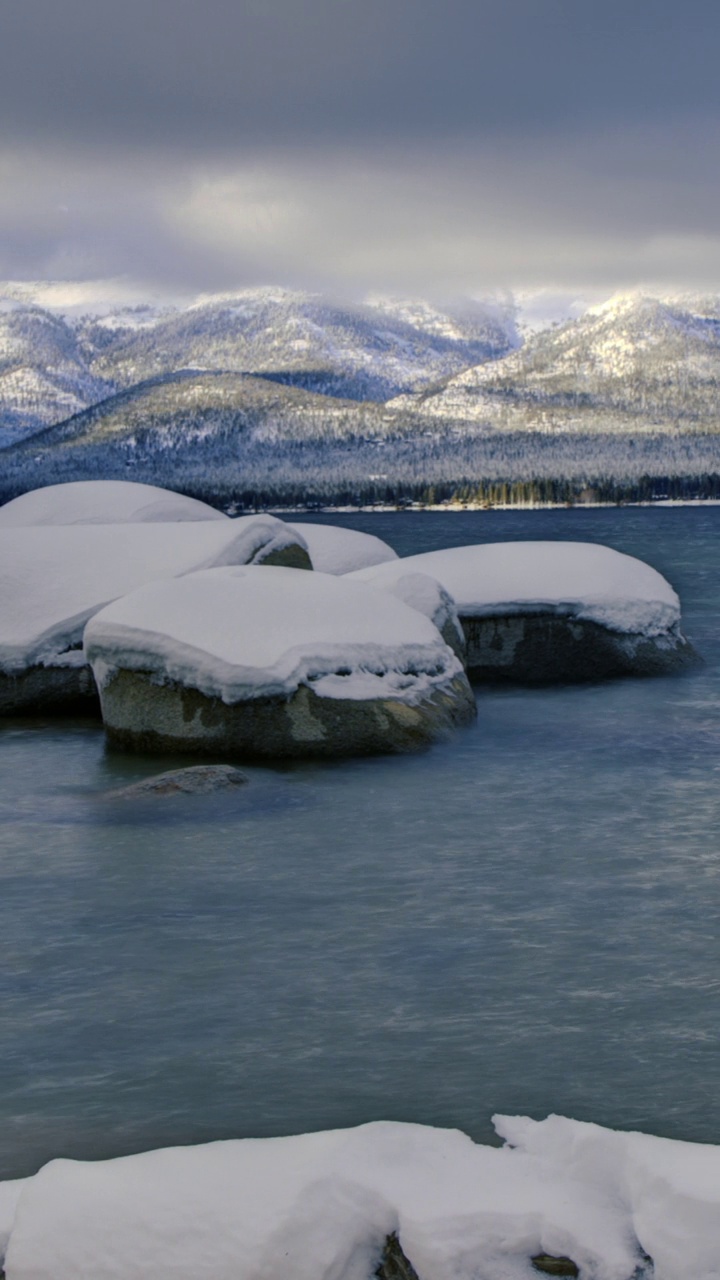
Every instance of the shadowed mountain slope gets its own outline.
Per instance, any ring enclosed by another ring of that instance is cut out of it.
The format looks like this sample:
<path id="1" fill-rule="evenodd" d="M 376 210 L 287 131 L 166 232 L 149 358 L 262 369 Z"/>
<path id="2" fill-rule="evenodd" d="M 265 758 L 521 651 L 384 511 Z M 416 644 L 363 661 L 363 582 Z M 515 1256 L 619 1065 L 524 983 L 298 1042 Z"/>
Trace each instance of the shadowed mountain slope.
<path id="1" fill-rule="evenodd" d="M 61 318 L 39 307 L 14 306 L 7 310 L 0 310 L 0 446 L 11 443 L 50 423 L 63 419 L 104 398 L 115 390 L 112 383 L 91 373 L 72 327 Z"/>

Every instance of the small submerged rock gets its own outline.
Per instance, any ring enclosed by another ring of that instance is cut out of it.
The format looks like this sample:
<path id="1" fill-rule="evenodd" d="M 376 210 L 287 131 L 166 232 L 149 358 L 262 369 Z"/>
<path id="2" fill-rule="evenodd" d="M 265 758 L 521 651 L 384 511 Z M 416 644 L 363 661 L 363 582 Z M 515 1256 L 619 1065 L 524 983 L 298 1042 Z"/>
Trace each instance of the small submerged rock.
<path id="1" fill-rule="evenodd" d="M 101 611 L 86 628 L 85 645 L 100 691 L 104 723 L 110 739 L 122 747 L 150 752 L 179 751 L 251 757 L 329 756 L 410 751 L 422 748 L 475 717 L 475 702 L 461 664 L 431 621 L 391 595 L 346 579 L 279 568 L 249 567 L 210 570 L 143 588 Z"/>
<path id="2" fill-rule="evenodd" d="M 199 765 L 164 772 L 139 781 L 126 787 L 110 791 L 106 796 L 111 799 L 132 799 L 146 796 L 205 795 L 232 789 L 246 785 L 249 781 L 248 775 L 231 765 Z"/>

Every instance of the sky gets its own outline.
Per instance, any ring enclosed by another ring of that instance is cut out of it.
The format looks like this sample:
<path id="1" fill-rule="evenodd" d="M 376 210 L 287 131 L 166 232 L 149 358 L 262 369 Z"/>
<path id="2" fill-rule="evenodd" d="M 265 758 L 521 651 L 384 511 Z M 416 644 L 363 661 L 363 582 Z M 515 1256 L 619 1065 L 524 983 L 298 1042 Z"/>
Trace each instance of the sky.
<path id="1" fill-rule="evenodd" d="M 0 33 L 0 279 L 79 281 L 119 278 L 142 292 L 191 293 L 270 283 L 355 295 L 374 290 L 448 297 L 459 292 L 554 289 L 596 295 L 634 287 L 720 290 L 720 89 L 716 66 L 720 37 L 720 5 L 710 0 L 378 0 L 57 0 L 3 0 Z"/>

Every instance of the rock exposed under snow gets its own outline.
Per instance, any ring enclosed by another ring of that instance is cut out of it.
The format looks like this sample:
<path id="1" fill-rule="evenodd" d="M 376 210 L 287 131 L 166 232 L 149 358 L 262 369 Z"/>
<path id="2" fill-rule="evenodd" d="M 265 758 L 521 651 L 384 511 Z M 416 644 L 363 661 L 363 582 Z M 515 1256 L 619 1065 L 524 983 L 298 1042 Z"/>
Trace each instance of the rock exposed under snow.
<path id="1" fill-rule="evenodd" d="M 8 1280 L 223 1280 L 369 1280 L 392 1235 L 421 1280 L 531 1280 L 533 1259 L 569 1259 L 584 1280 L 717 1280 L 720 1251 L 720 1148 L 614 1131 L 552 1115 L 541 1123 L 524 1117 L 494 1117 L 504 1148 L 480 1146 L 458 1131 L 387 1122 L 295 1137 L 217 1142 L 95 1162 L 55 1160 L 18 1187 L 20 1193 L 5 1262 Z"/>
<path id="2" fill-rule="evenodd" d="M 369 566 L 397 559 L 397 553 L 384 541 L 373 535 L 339 526 L 310 523 L 291 525 L 306 541 L 314 569 L 320 572 L 335 575 L 340 575 Z"/>
<path id="3" fill-rule="evenodd" d="M 101 524 L 227 520 L 227 516 L 205 503 L 160 487 L 134 482 L 110 480 L 94 480 L 56 484 L 28 492 L 0 507 L 0 527 L 13 526 Z"/>
<path id="4" fill-rule="evenodd" d="M 670 584 L 650 565 L 602 545 L 567 542 L 516 542 L 467 546 L 417 555 L 362 572 L 359 577 L 386 587 L 393 576 L 415 571 L 433 575 L 454 598 L 467 642 L 469 670 L 474 679 L 503 679 L 531 683 L 584 680 L 624 674 L 665 674 L 697 662 L 697 655 L 680 630 L 680 603 Z"/>
<path id="5" fill-rule="evenodd" d="M 0 713 L 67 703 L 95 692 L 81 649 L 83 630 L 89 618 L 106 604 L 146 583 L 218 565 L 254 563 L 311 566 L 301 537 L 282 522 L 268 515 L 231 520 L 198 522 L 8 528 L 0 529 L 0 598 L 3 604 L 0 626 Z"/>
<path id="6" fill-rule="evenodd" d="M 445 641 L 465 665 L 466 659 L 466 646 L 464 634 L 455 603 L 449 592 L 433 577 L 423 572 L 416 572 L 403 567 L 407 562 L 397 559 L 383 564 L 352 572 L 347 575 L 349 579 L 369 582 L 374 586 L 389 591 L 410 606 L 431 619 Z"/>
<path id="7" fill-rule="evenodd" d="M 475 706 L 461 665 L 431 622 L 393 596 L 370 586 L 327 575 L 258 567 L 214 569 L 142 588 L 98 613 L 85 628 L 85 650 L 99 687 L 105 724 L 114 742 L 146 750 L 189 750 L 238 755 L 303 756 L 410 750 L 422 747 L 473 717 Z"/>

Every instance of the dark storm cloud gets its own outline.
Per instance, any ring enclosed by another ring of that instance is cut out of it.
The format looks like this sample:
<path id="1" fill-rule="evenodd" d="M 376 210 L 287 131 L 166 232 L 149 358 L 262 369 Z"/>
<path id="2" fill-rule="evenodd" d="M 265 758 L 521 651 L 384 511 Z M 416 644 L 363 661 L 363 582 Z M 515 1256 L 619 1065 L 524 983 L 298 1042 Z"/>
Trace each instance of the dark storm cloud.
<path id="1" fill-rule="evenodd" d="M 720 24 L 720 5 L 706 0 L 520 0 L 231 0 L 5 0 L 0 35 L 0 104 L 5 138 L 78 140 L 227 148 L 260 143 L 406 136 L 421 138 L 564 128 L 622 120 L 715 114 L 718 106 L 716 62 Z"/>
<path id="2" fill-rule="evenodd" d="M 121 275 L 171 288 L 215 289 L 262 281 L 358 290 L 368 287 L 422 291 L 550 284 L 615 288 L 654 280 L 720 289 L 720 98 L 715 64 L 720 34 L 720 5 L 697 0 L 493 0 L 182 0 L 3 0 L 0 17 L 0 276 L 75 279 Z"/>

